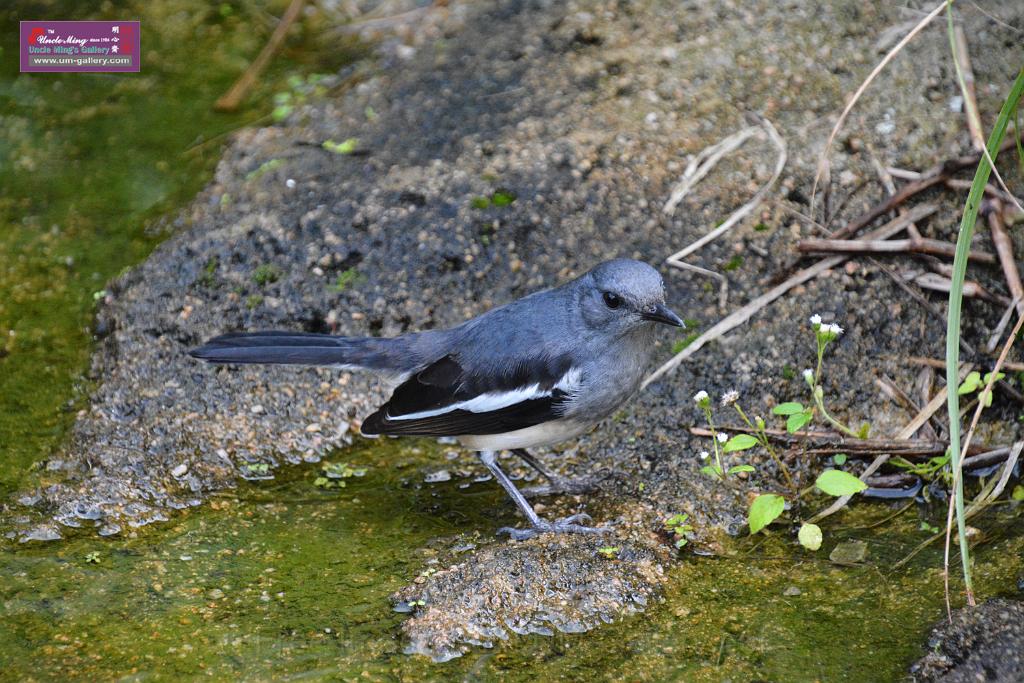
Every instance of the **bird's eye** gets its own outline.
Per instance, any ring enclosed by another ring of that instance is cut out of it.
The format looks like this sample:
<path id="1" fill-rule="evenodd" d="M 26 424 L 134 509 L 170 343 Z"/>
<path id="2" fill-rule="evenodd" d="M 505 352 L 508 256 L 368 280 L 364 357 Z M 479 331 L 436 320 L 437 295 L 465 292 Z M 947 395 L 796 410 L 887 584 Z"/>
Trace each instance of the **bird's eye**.
<path id="1" fill-rule="evenodd" d="M 605 304 L 611 309 L 618 309 L 622 302 L 621 298 L 617 295 L 611 292 L 604 292 L 603 297 Z"/>

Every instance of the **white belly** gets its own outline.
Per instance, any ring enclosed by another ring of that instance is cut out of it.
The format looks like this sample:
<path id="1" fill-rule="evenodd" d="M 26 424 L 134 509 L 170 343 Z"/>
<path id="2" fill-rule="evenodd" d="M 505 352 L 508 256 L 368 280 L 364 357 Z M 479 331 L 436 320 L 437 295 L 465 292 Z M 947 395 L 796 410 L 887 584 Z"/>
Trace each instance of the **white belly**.
<path id="1" fill-rule="evenodd" d="M 485 451 L 508 450 L 552 445 L 576 437 L 592 428 L 592 423 L 584 423 L 573 420 L 556 420 L 530 427 L 509 432 L 486 435 L 465 435 L 457 437 L 461 444 L 470 450 Z"/>

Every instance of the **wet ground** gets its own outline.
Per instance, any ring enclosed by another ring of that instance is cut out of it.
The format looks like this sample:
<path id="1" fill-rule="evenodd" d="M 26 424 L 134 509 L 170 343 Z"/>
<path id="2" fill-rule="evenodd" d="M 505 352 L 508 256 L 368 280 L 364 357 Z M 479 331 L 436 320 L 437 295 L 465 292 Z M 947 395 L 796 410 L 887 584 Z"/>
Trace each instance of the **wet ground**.
<path id="1" fill-rule="evenodd" d="M 658 262 L 746 199 L 772 168 L 773 149 L 761 141 L 722 165 L 670 219 L 658 210 L 689 154 L 737 129 L 752 110 L 770 118 L 790 144 L 791 160 L 776 199 L 753 224 L 706 248 L 695 261 L 728 272 L 732 303 L 751 298 L 794 267 L 793 241 L 811 230 L 798 220 L 831 112 L 871 65 L 877 33 L 908 20 L 898 9 L 691 7 L 496 3 L 452 10 L 452 22 L 410 48 L 390 47 L 336 79 L 337 88 L 299 103 L 281 125 L 238 132 L 196 200 L 157 227 L 173 235 L 143 264 L 100 286 L 157 242 L 146 222 L 200 185 L 211 157 L 162 160 L 182 174 L 159 201 L 108 222 L 109 208 L 140 195 L 131 185 L 102 200 L 80 232 L 64 233 L 72 205 L 34 201 L 30 186 L 6 203 L 22 223 L 6 248 L 35 269 L 7 271 L 1 323 L 14 330 L 0 364 L 4 373 L 5 529 L 3 605 L 15 625 L 3 647 L 5 669 L 40 678 L 145 673 L 387 678 L 639 678 L 748 679 L 897 680 L 923 651 L 924 634 L 942 615 L 939 551 L 927 551 L 900 572 L 891 568 L 940 519 L 942 511 L 907 509 L 895 521 L 864 529 L 895 510 L 867 503 L 827 524 L 824 550 L 806 554 L 781 530 L 764 543 L 742 537 L 745 495 L 779 486 L 772 463 L 755 457 L 756 474 L 723 488 L 700 474 L 692 393 L 738 388 L 751 412 L 802 394 L 799 372 L 814 356 L 805 318 L 817 311 L 848 329 L 827 362 L 829 404 L 849 423 L 869 420 L 876 435 L 894 432 L 910 416 L 878 395 L 872 377 L 885 373 L 908 387 L 918 372 L 897 360 L 912 338 L 919 353 L 941 356 L 943 323 L 905 300 L 898 288 L 868 263 L 838 270 L 809 284 L 650 390 L 596 433 L 542 458 L 564 472 L 608 474 L 598 495 L 547 500 L 546 516 L 585 510 L 617 529 L 611 539 L 540 539 L 519 545 L 494 540 L 494 528 L 515 522 L 510 506 L 467 454 L 428 443 L 352 441 L 356 426 L 383 389 L 365 378 L 321 370 L 204 368 L 184 356 L 187 348 L 220 331 L 274 327 L 375 335 L 446 325 L 621 254 Z M 887 76 L 882 88 L 902 96 L 867 99 L 850 124 L 858 141 L 843 140 L 833 155 L 837 194 L 848 193 L 871 169 L 864 140 L 890 163 L 922 168 L 965 148 L 961 117 L 945 104 L 956 90 L 943 65 L 944 35 L 935 28 Z M 989 534 L 976 552 L 981 593 L 1014 596 L 1021 549 L 1015 507 L 979 522 Z M 721 316 L 716 288 L 688 275 L 668 276 L 669 300 L 700 330 Z M 983 113 L 995 110 L 1015 65 L 1003 50 L 990 50 L 976 59 Z M 195 99 L 199 143 L 236 122 L 201 118 L 220 89 L 204 83 Z M 660 527 L 666 516 L 688 512 L 695 527 L 689 548 L 680 556 Z M 866 540 L 870 553 L 862 566 L 835 568 L 826 559 L 839 540 Z M 979 41 L 1003 45 L 1015 31 L 979 12 L 965 15 Z M 946 200 L 924 233 L 949 240 L 955 227 L 959 197 Z M 968 333 L 985 335 L 1002 313 L 997 306 L 970 304 Z M 1013 436 L 1016 405 L 1000 399 L 987 440 Z M 83 377 L 92 304 L 96 309 L 93 384 Z M 325 477 L 324 460 L 367 469 L 364 477 Z M 90 119 L 58 129 L 91 141 Z M 442 666 L 404 652 L 462 656 Z M 865 193 L 845 203 L 844 216 L 867 204 Z M 686 337 L 665 338 L 661 358 Z M 230 11 L 199 22 L 231 24 Z M 804 460 L 795 469 L 809 477 L 816 465 Z"/>
<path id="2" fill-rule="evenodd" d="M 896 510 L 868 504 L 829 529 L 829 540 L 820 554 L 802 552 L 783 533 L 766 540 L 738 540 L 727 557 L 682 556 L 667 568 L 663 589 L 640 614 L 622 617 L 587 634 L 516 635 L 443 664 L 404 653 L 410 645 L 402 630 L 410 616 L 393 610 L 396 592 L 417 586 L 451 561 L 469 560 L 475 547 L 492 545 L 494 524 L 516 522 L 501 492 L 491 485 L 460 480 L 424 485 L 423 475 L 446 457 L 431 444 L 415 442 L 381 449 L 375 444 L 349 449 L 336 462 L 366 469 L 365 476 L 345 479 L 345 488 L 325 490 L 314 484 L 320 468 L 295 469 L 280 481 L 247 484 L 165 524 L 142 528 L 133 538 L 104 540 L 85 533 L 62 543 L 5 551 L 0 602 L 6 618 L 0 642 L 0 665 L 9 680 L 96 680 L 124 676 L 162 680 L 199 677 L 275 680 L 460 680 L 679 680 L 864 681 L 901 680 L 910 662 L 923 652 L 930 623 L 943 613 L 938 549 L 923 554 L 900 572 L 891 565 L 927 535 L 914 508 L 890 522 L 867 529 Z M 988 596 L 1014 590 L 1024 539 L 1007 524 L 1017 517 L 996 515 L 986 520 L 987 542 L 978 548 L 978 589 Z M 835 543 L 857 539 L 868 543 L 866 562 L 849 568 L 831 564 L 826 558 Z M 593 562 L 614 564 L 620 560 L 592 551 Z"/>

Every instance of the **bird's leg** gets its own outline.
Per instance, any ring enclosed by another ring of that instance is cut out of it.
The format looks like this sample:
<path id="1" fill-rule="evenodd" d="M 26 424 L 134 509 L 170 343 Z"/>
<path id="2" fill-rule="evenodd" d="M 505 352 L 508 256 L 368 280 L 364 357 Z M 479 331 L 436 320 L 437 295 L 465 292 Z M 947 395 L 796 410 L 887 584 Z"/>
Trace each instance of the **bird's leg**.
<path id="1" fill-rule="evenodd" d="M 527 519 L 531 528 L 527 529 L 519 529 L 508 527 L 501 528 L 498 533 L 508 533 L 514 540 L 524 540 L 545 532 L 568 533 L 609 533 L 609 529 L 585 526 L 578 523 L 590 521 L 589 516 L 584 513 L 551 522 L 546 521 L 539 517 L 527 500 L 497 464 L 496 453 L 492 451 L 480 451 L 479 456 L 481 461 L 504 489 Z"/>
<path id="2" fill-rule="evenodd" d="M 512 452 L 540 474 L 548 481 L 548 485 L 536 486 L 525 489 L 522 493 L 527 498 L 550 495 L 563 494 L 580 494 L 589 492 L 597 488 L 598 481 L 592 478 L 580 479 L 571 479 L 552 472 L 524 449 L 512 449 Z"/>

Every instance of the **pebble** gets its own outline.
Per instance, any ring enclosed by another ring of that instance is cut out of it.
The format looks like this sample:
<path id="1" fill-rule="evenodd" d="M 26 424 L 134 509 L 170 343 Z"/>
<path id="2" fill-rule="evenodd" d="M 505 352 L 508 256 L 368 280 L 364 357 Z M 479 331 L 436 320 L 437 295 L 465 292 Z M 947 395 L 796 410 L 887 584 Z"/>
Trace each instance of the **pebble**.
<path id="1" fill-rule="evenodd" d="M 447 470 L 438 470 L 440 471 L 433 472 L 425 476 L 424 481 L 427 483 L 436 483 L 449 481 L 452 477 L 451 473 Z"/>
<path id="2" fill-rule="evenodd" d="M 171 475 L 176 478 L 180 478 L 186 474 L 188 470 L 188 465 L 184 463 L 177 465 L 171 472 Z"/>
<path id="3" fill-rule="evenodd" d="M 784 590 L 783 595 L 789 597 L 793 597 L 801 595 L 802 591 L 798 587 L 794 586 L 789 586 Z"/>

